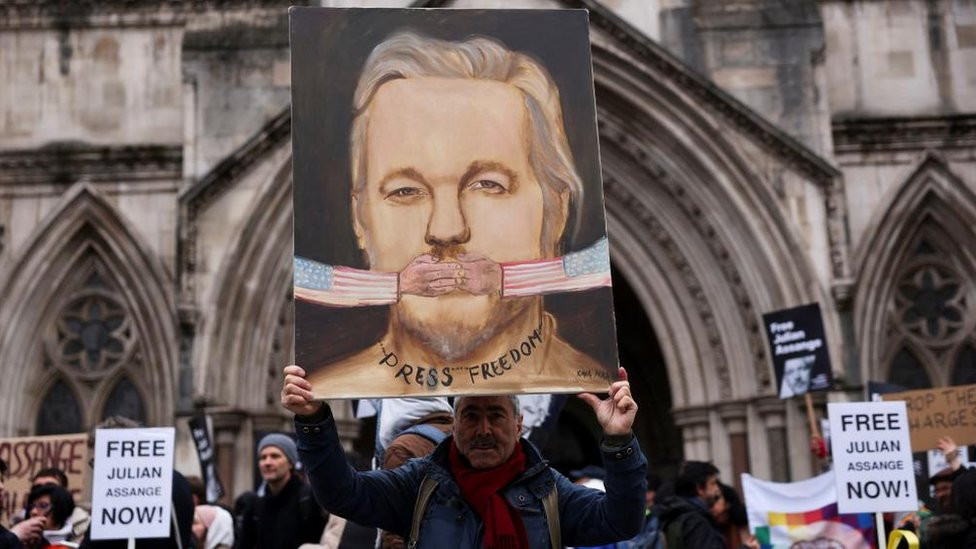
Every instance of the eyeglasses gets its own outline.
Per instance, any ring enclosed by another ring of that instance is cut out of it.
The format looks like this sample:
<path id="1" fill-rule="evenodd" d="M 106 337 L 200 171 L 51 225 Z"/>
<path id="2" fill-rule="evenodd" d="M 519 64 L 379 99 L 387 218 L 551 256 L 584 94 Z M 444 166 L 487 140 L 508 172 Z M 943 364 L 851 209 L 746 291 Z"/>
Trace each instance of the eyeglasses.
<path id="1" fill-rule="evenodd" d="M 44 513 L 50 511 L 52 504 L 47 501 L 40 501 L 33 503 L 30 507 L 30 509 L 36 509 Z"/>

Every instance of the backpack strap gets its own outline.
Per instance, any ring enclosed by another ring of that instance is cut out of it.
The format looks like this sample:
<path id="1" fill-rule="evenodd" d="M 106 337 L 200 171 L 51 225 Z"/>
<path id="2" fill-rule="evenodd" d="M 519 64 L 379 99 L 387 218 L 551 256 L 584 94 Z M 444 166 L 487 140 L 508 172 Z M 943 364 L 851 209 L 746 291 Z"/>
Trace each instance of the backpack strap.
<path id="1" fill-rule="evenodd" d="M 440 429 L 429 424 L 418 424 L 407 428 L 400 432 L 397 436 L 400 436 L 406 434 L 413 434 L 421 436 L 428 439 L 436 446 L 447 437 L 446 433 Z"/>
<path id="2" fill-rule="evenodd" d="M 558 504 L 558 486 L 554 483 L 552 488 L 542 500 L 543 508 L 546 516 L 550 540 L 552 549 L 561 549 L 561 534 Z"/>
<path id="3" fill-rule="evenodd" d="M 412 520 L 410 535 L 407 545 L 407 549 L 413 549 L 416 547 L 419 537 L 420 526 L 428 503 L 438 485 L 437 481 L 425 475 L 420 485 L 414 509 Z"/>

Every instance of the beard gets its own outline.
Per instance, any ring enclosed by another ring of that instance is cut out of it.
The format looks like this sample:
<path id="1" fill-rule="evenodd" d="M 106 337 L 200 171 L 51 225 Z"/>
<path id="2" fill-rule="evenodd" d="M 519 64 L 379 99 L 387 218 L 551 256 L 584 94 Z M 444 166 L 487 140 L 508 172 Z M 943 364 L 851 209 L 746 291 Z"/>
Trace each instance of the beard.
<path id="1" fill-rule="evenodd" d="M 404 296 L 398 304 L 393 307 L 393 314 L 398 326 L 413 338 L 446 362 L 454 362 L 468 357 L 511 325 L 513 321 L 540 306 L 540 297 L 502 298 L 496 295 L 488 296 L 475 296 L 455 293 L 437 297 Z"/>

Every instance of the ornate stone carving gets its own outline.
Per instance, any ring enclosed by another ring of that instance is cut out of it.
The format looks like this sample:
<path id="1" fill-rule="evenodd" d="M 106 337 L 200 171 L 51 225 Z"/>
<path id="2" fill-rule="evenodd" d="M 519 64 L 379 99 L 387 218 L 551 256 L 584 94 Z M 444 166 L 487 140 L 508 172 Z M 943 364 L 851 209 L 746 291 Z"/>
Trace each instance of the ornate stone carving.
<path id="1" fill-rule="evenodd" d="M 765 356 L 766 348 L 756 312 L 742 278 L 720 233 L 703 213 L 697 199 L 686 191 L 682 183 L 670 175 L 665 167 L 647 153 L 645 145 L 623 130 L 612 114 L 601 111 L 600 137 L 611 141 L 637 162 L 645 172 L 672 196 L 708 246 L 718 265 L 738 306 L 737 310 L 748 335 L 756 374 L 761 386 L 769 386 L 770 378 Z M 616 193 L 628 208 L 645 210 L 633 212 L 649 228 L 650 232 L 669 253 L 669 258 L 681 271 L 689 293 L 695 301 L 699 315 L 707 329 L 708 340 L 712 347 L 722 384 L 723 398 L 731 396 L 728 367 L 725 361 L 726 354 L 713 312 L 702 287 L 674 241 L 654 218 L 652 213 L 644 209 L 640 202 L 631 196 L 625 198 L 619 188 L 624 185 L 605 180 L 605 191 L 609 194 Z"/>
<path id="2" fill-rule="evenodd" d="M 56 143 L 37 149 L 0 151 L 0 185 L 47 183 L 69 184 L 82 180 L 93 182 L 116 182 L 122 180 L 130 182 L 167 180 L 176 182 L 182 178 L 182 147 L 178 145 L 151 145 L 111 146 L 91 145 L 83 143 Z"/>
<path id="3" fill-rule="evenodd" d="M 192 303 L 195 292 L 194 276 L 197 266 L 197 231 L 196 220 L 200 212 L 230 188 L 235 181 L 259 162 L 268 153 L 288 140 L 291 134 L 291 111 L 289 106 L 265 124 L 263 128 L 235 151 L 226 157 L 205 176 L 190 187 L 180 200 L 182 213 L 179 261 L 179 278 L 181 286 L 181 303 Z"/>
<path id="4" fill-rule="evenodd" d="M 630 191 L 627 187 L 611 176 L 604 175 L 604 191 L 608 198 L 619 204 L 627 211 L 643 223 L 649 236 L 657 242 L 664 250 L 668 259 L 681 274 L 681 279 L 694 302 L 696 311 L 706 330 L 706 336 L 712 351 L 711 356 L 718 379 L 720 396 L 724 399 L 731 398 L 731 381 L 720 334 L 717 328 L 711 306 L 708 302 L 699 280 L 677 244 L 668 232 Z"/>
<path id="5" fill-rule="evenodd" d="M 976 114 L 960 114 L 958 115 L 930 117 L 875 117 L 859 119 L 852 118 L 835 120 L 832 125 L 834 148 L 836 154 L 905 151 L 919 151 L 930 149 L 964 148 L 969 149 L 976 147 Z"/>

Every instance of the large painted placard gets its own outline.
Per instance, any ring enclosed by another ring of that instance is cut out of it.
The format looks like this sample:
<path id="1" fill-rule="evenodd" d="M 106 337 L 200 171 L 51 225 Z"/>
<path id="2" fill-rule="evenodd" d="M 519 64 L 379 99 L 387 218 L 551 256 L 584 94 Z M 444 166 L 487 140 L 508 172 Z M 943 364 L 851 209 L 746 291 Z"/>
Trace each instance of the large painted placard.
<path id="1" fill-rule="evenodd" d="M 610 267 L 599 160 L 586 11 L 576 10 L 396 10 L 293 8 L 291 12 L 295 234 L 296 362 L 307 370 L 317 398 L 391 397 L 409 395 L 579 392 L 605 389 L 615 376 L 617 360 L 610 281 Z"/>

